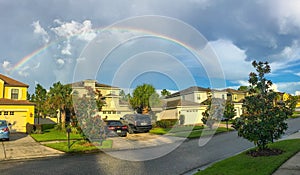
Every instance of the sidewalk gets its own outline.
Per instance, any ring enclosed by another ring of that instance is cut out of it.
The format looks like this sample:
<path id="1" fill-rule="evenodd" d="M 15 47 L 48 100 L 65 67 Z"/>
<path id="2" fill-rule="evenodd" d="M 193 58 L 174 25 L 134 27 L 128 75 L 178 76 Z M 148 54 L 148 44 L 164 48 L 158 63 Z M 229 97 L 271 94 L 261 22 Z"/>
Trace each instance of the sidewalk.
<path id="1" fill-rule="evenodd" d="M 296 154 L 279 167 L 279 169 L 272 175 L 299 175 L 300 173 L 300 152 L 299 152 Z M 300 137 L 300 132 L 297 132 L 283 139 L 299 139 Z"/>
<path id="2" fill-rule="evenodd" d="M 25 159 L 42 158 L 46 157 L 59 156 L 64 154 L 63 152 L 44 146 L 41 144 L 37 142 L 30 136 L 26 134 L 20 133 L 12 133 L 11 136 L 10 141 L 4 141 L 0 142 L 0 162 L 6 160 L 14 160 Z"/>

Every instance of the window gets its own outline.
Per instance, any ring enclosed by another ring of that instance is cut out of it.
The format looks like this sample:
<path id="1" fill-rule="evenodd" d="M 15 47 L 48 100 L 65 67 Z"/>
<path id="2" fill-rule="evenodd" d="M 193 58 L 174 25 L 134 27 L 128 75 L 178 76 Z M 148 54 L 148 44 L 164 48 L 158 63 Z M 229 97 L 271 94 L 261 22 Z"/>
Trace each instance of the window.
<path id="1" fill-rule="evenodd" d="M 11 99 L 18 99 L 19 93 L 19 89 L 11 89 Z"/>
<path id="2" fill-rule="evenodd" d="M 4 111 L 4 115 L 8 115 L 8 111 Z"/>
<path id="3" fill-rule="evenodd" d="M 2 115 L 2 111 L 0 111 L 0 115 Z"/>
<path id="4" fill-rule="evenodd" d="M 103 114 L 106 114 L 106 111 L 103 111 Z"/>
<path id="5" fill-rule="evenodd" d="M 10 111 L 10 115 L 14 115 L 14 112 L 12 111 Z"/>

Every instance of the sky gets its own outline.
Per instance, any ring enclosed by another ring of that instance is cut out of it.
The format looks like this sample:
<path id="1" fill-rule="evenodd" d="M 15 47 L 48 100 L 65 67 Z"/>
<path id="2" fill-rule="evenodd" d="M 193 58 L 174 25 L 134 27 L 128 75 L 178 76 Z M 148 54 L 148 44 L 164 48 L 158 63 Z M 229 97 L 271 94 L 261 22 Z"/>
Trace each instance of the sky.
<path id="1" fill-rule="evenodd" d="M 266 76 L 274 83 L 273 88 L 278 91 L 294 94 L 300 89 L 300 0 L 247 0 L 243 1 L 233 0 L 133 0 L 129 1 L 119 0 L 49 0 L 45 1 L 33 0 L 0 0 L 0 73 L 18 80 L 29 85 L 29 92 L 33 93 L 37 82 L 47 89 L 55 82 L 69 83 L 86 79 L 95 79 L 101 83 L 113 85 L 123 88 L 133 88 L 142 83 L 152 84 L 158 89 L 180 90 L 195 85 L 203 87 L 220 88 L 237 88 L 243 85 L 248 85 L 248 74 L 254 70 L 251 64 L 253 60 L 270 62 L 271 73 Z"/>

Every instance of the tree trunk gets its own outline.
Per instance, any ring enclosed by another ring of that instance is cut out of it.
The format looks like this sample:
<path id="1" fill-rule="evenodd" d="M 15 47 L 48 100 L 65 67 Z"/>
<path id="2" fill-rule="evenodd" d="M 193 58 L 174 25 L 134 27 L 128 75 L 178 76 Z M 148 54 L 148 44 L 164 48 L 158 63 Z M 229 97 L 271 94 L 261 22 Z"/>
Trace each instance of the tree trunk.
<path id="1" fill-rule="evenodd" d="M 61 126 L 62 130 L 65 130 L 66 122 L 66 110 L 61 110 Z"/>

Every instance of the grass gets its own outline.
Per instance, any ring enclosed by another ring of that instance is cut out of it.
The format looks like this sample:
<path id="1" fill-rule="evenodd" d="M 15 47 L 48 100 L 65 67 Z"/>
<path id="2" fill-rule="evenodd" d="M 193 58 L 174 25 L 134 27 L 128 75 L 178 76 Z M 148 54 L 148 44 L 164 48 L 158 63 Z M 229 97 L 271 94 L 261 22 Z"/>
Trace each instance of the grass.
<path id="1" fill-rule="evenodd" d="M 150 130 L 150 133 L 160 135 L 169 134 L 173 136 L 189 138 L 199 138 L 200 136 L 204 136 L 211 135 L 215 133 L 227 132 L 227 128 L 221 127 L 219 127 L 214 133 L 214 130 L 205 132 L 205 135 L 202 135 L 202 132 L 204 128 L 203 126 L 185 126 L 183 127 L 164 128 L 152 128 L 154 129 Z M 230 127 L 229 130 L 232 130 Z"/>
<path id="2" fill-rule="evenodd" d="M 244 152 L 240 154 L 218 162 L 204 170 L 197 173 L 196 175 L 233 175 L 248 174 L 265 175 L 269 175 L 276 171 L 283 163 L 298 152 L 300 151 L 300 139 L 295 139 L 291 140 L 287 140 L 276 142 L 270 145 L 270 148 L 276 148 L 285 151 L 281 154 L 276 156 L 260 157 L 252 157 L 248 155 Z"/>
<path id="3" fill-rule="evenodd" d="M 103 149 L 112 148 L 112 140 L 107 140 L 103 141 L 101 147 L 98 143 L 94 143 L 92 144 L 87 141 L 83 140 L 79 140 L 81 141 L 71 141 L 70 145 L 71 145 L 69 150 L 68 146 L 68 142 L 64 142 L 52 143 L 44 144 L 47 146 L 64 152 L 69 153 L 74 153 L 85 152 L 96 151 L 100 149 Z"/>
<path id="4" fill-rule="evenodd" d="M 56 130 L 55 128 L 51 128 L 51 129 L 44 130 L 42 134 L 31 134 L 31 135 L 35 140 L 39 142 L 48 141 L 65 140 L 67 140 L 67 133 L 62 131 Z M 73 140 L 78 140 L 83 139 L 81 135 L 79 134 L 70 133 L 70 139 Z"/>

